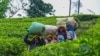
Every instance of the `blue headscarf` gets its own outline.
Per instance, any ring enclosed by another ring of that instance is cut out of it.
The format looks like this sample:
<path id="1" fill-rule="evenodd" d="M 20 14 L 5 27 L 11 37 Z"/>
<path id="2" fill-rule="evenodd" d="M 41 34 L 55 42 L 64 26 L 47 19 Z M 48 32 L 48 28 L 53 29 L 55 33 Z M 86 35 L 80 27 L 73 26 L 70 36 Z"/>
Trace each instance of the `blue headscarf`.
<path id="1" fill-rule="evenodd" d="M 71 25 L 67 25 L 66 27 L 68 31 L 74 31 L 74 29 Z"/>
<path id="2" fill-rule="evenodd" d="M 68 32 L 69 30 L 72 35 L 71 39 L 72 37 L 72 40 L 75 36 L 74 28 L 70 25 L 66 25 Z"/>

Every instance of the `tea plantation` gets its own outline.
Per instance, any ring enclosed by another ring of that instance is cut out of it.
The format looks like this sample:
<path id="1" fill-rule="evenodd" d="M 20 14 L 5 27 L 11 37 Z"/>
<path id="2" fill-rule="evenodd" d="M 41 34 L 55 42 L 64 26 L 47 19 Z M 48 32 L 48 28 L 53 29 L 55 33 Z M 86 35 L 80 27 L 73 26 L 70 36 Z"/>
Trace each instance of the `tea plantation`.
<path id="1" fill-rule="evenodd" d="M 56 25 L 56 20 L 55 18 L 57 17 L 43 17 L 41 18 L 32 18 L 28 19 L 30 18 L 19 19 L 15 18 L 17 19 L 0 19 L 0 56 L 99 56 L 100 54 L 100 40 L 99 42 L 100 38 L 100 24 L 99 26 L 100 22 L 100 18 L 97 19 L 96 24 L 89 27 L 89 29 L 82 31 L 83 32 L 79 35 L 77 40 L 69 41 L 69 40 L 65 42 L 55 44 L 47 45 L 35 48 L 35 49 L 30 52 L 27 51 L 28 46 L 24 43 L 23 38 L 26 33 L 27 33 L 27 29 L 31 24 L 31 23 L 36 21 L 39 22 L 43 23 L 44 24 Z"/>

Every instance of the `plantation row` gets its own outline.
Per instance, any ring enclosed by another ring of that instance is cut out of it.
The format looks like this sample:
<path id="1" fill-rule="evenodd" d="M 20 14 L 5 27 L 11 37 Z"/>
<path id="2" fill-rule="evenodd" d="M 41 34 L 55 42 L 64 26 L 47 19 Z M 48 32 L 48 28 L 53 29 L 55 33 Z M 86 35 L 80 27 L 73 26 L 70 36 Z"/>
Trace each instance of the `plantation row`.
<path id="1" fill-rule="evenodd" d="M 0 19 L 0 37 L 18 37 L 22 38 L 23 36 L 27 31 L 26 31 L 29 26 L 30 26 L 32 22 L 36 21 L 44 24 L 52 24 L 52 25 L 56 24 L 56 22 L 55 17 L 52 17 L 48 18 L 41 18 L 27 19 Z"/>

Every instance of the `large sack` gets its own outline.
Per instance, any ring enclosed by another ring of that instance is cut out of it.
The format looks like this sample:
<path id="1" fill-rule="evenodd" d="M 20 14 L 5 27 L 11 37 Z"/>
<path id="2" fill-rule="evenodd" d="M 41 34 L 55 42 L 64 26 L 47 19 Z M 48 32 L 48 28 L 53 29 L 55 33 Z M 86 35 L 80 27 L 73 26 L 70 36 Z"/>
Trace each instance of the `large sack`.
<path id="1" fill-rule="evenodd" d="M 71 25 L 74 29 L 77 28 L 78 28 L 78 24 L 74 18 L 75 17 L 70 17 L 66 18 L 56 18 L 57 23 L 56 21 L 57 27 L 58 27 L 62 26 L 66 28 L 66 24 L 67 24 Z"/>
<path id="2" fill-rule="evenodd" d="M 70 25 L 74 28 L 77 28 L 78 26 L 78 24 L 74 18 L 75 17 L 68 17 L 66 23 L 66 24 Z"/>
<path id="3" fill-rule="evenodd" d="M 56 21 L 57 27 L 61 27 L 61 26 L 66 28 L 66 24 L 67 18 L 56 18 L 57 23 Z"/>
<path id="4" fill-rule="evenodd" d="M 45 25 L 45 33 L 46 35 L 51 34 L 56 34 L 57 30 L 57 26 L 49 25 Z"/>
<path id="5" fill-rule="evenodd" d="M 29 28 L 28 29 L 28 33 L 31 34 L 39 34 L 45 31 L 45 27 L 44 24 L 36 22 L 33 22 Z"/>

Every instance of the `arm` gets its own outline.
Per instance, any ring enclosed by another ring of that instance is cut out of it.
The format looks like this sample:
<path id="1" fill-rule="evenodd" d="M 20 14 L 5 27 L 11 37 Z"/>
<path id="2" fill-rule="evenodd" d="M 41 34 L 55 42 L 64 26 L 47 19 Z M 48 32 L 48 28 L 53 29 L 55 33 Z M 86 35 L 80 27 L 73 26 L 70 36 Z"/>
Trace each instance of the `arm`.
<path id="1" fill-rule="evenodd" d="M 30 41 L 28 39 L 28 35 L 27 33 L 24 37 L 24 42 L 28 44 L 30 44 Z"/>
<path id="2" fill-rule="evenodd" d="M 68 30 L 67 35 L 67 39 L 70 40 L 71 40 L 71 34 Z"/>
<path id="3" fill-rule="evenodd" d="M 41 45 L 45 45 L 46 43 L 45 39 L 43 38 L 41 38 Z"/>

